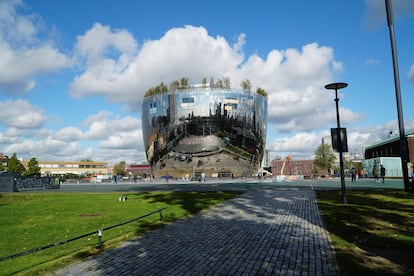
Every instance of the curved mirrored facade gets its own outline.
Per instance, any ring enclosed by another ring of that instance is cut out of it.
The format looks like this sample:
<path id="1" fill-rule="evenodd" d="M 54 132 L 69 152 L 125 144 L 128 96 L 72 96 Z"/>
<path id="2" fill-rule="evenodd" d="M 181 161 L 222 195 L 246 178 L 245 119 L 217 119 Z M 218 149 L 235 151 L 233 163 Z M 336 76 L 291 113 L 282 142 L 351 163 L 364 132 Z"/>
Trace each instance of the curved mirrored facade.
<path id="1" fill-rule="evenodd" d="M 256 93 L 240 89 L 189 88 L 178 90 L 172 93 L 168 92 L 152 95 L 144 98 L 142 109 L 142 126 L 144 142 L 147 158 L 152 168 L 155 177 L 175 177 L 198 178 L 202 176 L 210 177 L 249 176 L 256 174 L 260 167 L 264 152 L 267 123 L 267 98 Z"/>

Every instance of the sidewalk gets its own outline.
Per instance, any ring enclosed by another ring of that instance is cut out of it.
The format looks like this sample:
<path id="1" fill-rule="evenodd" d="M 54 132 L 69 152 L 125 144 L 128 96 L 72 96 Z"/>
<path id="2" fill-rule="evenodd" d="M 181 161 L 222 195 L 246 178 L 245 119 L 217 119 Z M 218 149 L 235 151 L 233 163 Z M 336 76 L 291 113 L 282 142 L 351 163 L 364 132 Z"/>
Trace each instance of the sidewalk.
<path id="1" fill-rule="evenodd" d="M 140 238 L 130 240 L 117 249 L 108 250 L 97 256 L 91 257 L 57 271 L 54 275 L 251 275 L 339 275 L 335 260 L 335 254 L 330 242 L 328 234 L 323 225 L 316 202 L 315 192 L 311 190 L 277 189 L 275 190 L 251 190 L 240 196 L 189 218 L 177 221 L 160 229 L 155 230 Z"/>

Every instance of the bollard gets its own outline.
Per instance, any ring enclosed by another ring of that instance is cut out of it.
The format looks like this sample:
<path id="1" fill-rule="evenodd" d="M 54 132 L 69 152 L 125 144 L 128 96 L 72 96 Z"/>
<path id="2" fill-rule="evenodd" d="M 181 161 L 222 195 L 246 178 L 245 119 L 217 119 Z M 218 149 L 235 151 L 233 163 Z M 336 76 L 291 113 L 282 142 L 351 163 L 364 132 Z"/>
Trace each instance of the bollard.
<path id="1" fill-rule="evenodd" d="M 98 247 L 101 247 L 102 245 L 102 237 L 103 231 L 102 229 L 98 229 L 97 233 L 98 237 Z"/>

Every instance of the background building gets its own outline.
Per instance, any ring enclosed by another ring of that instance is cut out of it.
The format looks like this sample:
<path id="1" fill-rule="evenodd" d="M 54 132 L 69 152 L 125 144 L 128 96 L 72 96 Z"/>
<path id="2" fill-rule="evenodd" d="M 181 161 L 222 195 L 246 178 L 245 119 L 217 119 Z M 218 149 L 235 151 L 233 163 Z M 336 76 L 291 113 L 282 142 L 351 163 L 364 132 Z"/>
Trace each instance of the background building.
<path id="1" fill-rule="evenodd" d="M 386 177 L 402 177 L 401 157 L 400 144 L 400 139 L 399 135 L 396 135 L 383 140 L 376 143 L 370 146 L 366 147 L 365 152 L 365 159 L 363 162 L 363 168 L 368 172 L 368 176 L 372 177 L 372 171 L 374 166 L 378 166 L 382 164 L 386 169 Z M 411 163 L 414 158 L 414 130 L 410 130 L 406 132 L 406 136 L 408 147 L 408 155 L 409 159 L 407 163 L 409 175 L 413 172 L 413 164 Z"/>
<path id="2" fill-rule="evenodd" d="M 0 153 L 0 163 L 5 170 L 7 171 L 9 157 L 5 155 L 2 153 Z"/>
<path id="3" fill-rule="evenodd" d="M 151 166 L 147 163 L 143 163 L 141 164 L 129 164 L 126 168 L 126 173 L 130 176 L 148 177 L 151 177 L 152 175 L 152 171 Z"/>
<path id="4" fill-rule="evenodd" d="M 41 176 L 62 176 L 66 174 L 87 175 L 105 175 L 109 174 L 109 171 L 107 162 L 82 161 L 77 162 L 65 161 L 38 161 L 38 164 L 41 169 Z M 20 161 L 27 170 L 29 160 Z"/>
<path id="5" fill-rule="evenodd" d="M 271 164 L 272 172 L 274 176 L 280 175 L 281 176 L 300 176 L 306 178 L 311 178 L 314 174 L 314 160 L 294 160 L 288 157 L 277 160 L 272 160 Z"/>

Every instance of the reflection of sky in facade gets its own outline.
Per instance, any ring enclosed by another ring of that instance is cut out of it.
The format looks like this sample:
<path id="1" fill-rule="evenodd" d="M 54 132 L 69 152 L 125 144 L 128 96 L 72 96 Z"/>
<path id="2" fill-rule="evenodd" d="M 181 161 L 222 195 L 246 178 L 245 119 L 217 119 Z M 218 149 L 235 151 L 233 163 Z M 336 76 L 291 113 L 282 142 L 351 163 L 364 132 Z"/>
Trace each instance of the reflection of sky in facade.
<path id="1" fill-rule="evenodd" d="M 232 102 L 232 100 L 238 103 L 237 106 L 228 111 L 230 115 L 238 116 L 253 112 L 253 95 L 241 94 L 240 91 L 228 90 L 214 90 L 208 91 L 200 91 L 182 92 L 176 94 L 177 103 L 177 118 L 187 117 L 189 113 L 194 113 L 194 116 L 198 116 L 205 117 L 216 114 L 216 110 L 221 102 L 221 112 L 223 115 L 224 104 L 228 104 Z M 187 103 L 189 98 L 193 99 L 194 103 Z"/>
<path id="2" fill-rule="evenodd" d="M 223 89 L 203 88 L 199 89 L 180 90 L 173 94 L 158 94 L 145 98 L 143 102 L 142 113 L 142 118 L 144 134 L 144 142 L 147 146 L 148 136 L 157 131 L 153 124 L 154 118 L 167 117 L 169 116 L 170 124 L 176 123 L 181 119 L 185 119 L 190 116 L 199 117 L 208 117 L 217 113 L 222 115 L 227 114 L 227 117 L 231 117 L 252 126 L 255 121 L 256 124 L 255 129 L 265 138 L 266 130 L 267 106 L 267 99 L 253 92 L 250 93 L 240 89 Z"/>

